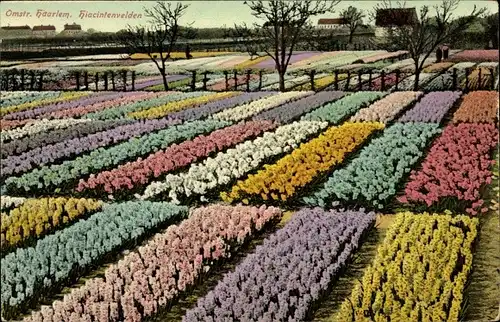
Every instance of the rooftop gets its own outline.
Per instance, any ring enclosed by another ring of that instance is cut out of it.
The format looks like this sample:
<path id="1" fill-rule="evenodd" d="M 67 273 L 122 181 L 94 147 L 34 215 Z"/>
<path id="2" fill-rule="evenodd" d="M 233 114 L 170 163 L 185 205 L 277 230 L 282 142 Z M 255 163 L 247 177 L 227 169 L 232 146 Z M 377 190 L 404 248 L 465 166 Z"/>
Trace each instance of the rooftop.
<path id="1" fill-rule="evenodd" d="M 42 25 L 38 26 L 34 26 L 33 28 L 33 31 L 49 31 L 53 30 L 54 31 L 56 30 L 55 26 L 51 25 L 46 25 L 48 26 Z"/>
<path id="2" fill-rule="evenodd" d="M 412 25 L 418 22 L 417 12 L 415 8 L 394 8 L 392 9 L 378 9 L 376 13 L 375 25 L 379 27 L 401 26 L 408 25 Z"/>
<path id="3" fill-rule="evenodd" d="M 23 26 L 4 26 L 0 28 L 3 30 L 31 30 L 31 28 L 27 25 Z"/>
<path id="4" fill-rule="evenodd" d="M 344 24 L 346 23 L 344 19 L 342 18 L 324 18 L 318 20 L 318 25 L 339 25 Z"/>

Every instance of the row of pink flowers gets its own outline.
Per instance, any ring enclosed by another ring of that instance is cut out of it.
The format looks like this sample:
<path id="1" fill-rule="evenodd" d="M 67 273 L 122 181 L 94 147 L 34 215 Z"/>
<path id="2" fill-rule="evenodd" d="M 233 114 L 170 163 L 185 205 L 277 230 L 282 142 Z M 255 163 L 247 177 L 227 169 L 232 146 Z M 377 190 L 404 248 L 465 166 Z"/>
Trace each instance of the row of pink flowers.
<path id="1" fill-rule="evenodd" d="M 115 107 L 126 104 L 144 100 L 152 99 L 157 97 L 163 95 L 162 93 L 144 92 L 139 92 L 135 95 L 129 95 L 107 101 L 97 103 L 89 105 L 82 106 L 75 108 L 62 110 L 51 113 L 49 115 L 45 115 L 45 117 L 55 118 L 78 117 L 89 113 L 94 112 L 100 111 L 108 108 Z"/>
<path id="2" fill-rule="evenodd" d="M 13 129 L 17 127 L 23 126 L 31 122 L 35 122 L 37 120 L 33 119 L 25 119 L 23 120 L 2 120 L 1 123 L 0 129 L 3 130 L 8 130 Z"/>
<path id="3" fill-rule="evenodd" d="M 485 213 L 488 209 L 484 206 L 480 194 L 480 189 L 482 185 L 491 183 L 491 172 L 489 168 L 494 162 L 489 154 L 498 142 L 498 131 L 494 124 L 461 123 L 448 125 L 444 130 L 441 136 L 436 140 L 422 165 L 422 169 L 417 171 L 413 170 L 410 175 L 410 180 L 405 189 L 405 195 L 399 198 L 400 203 L 425 203 L 429 207 L 446 198 L 456 198 L 461 201 L 465 201 L 471 206 L 465 209 L 468 213 L 475 215 L 480 211 Z"/>
<path id="4" fill-rule="evenodd" d="M 456 54 L 451 56 L 449 60 L 456 62 L 465 62 L 463 61 L 470 62 L 474 61 L 477 62 L 484 62 L 489 61 L 494 62 L 498 62 L 499 58 L 499 54 L 498 49 L 494 50 L 465 50 Z"/>
<path id="5" fill-rule="evenodd" d="M 385 82 L 384 86 L 384 90 L 386 90 L 395 85 L 396 81 L 396 75 L 393 73 L 389 73 L 391 74 L 386 74 L 384 77 Z M 378 77 L 372 81 L 371 86 L 367 83 L 363 85 L 363 89 L 367 89 L 370 88 L 376 90 L 382 90 L 382 77 Z M 404 78 L 404 74 L 400 74 L 400 76 L 399 81 L 400 81 Z"/>
<path id="6" fill-rule="evenodd" d="M 104 278 L 95 278 L 87 281 L 85 285 L 65 295 L 63 301 L 56 301 L 50 306 L 43 306 L 41 310 L 28 317 L 23 321 L 127 321 L 138 321 L 157 312 L 159 308 L 167 305 L 179 295 L 202 278 L 217 261 L 230 257 L 237 246 L 242 244 L 255 233 L 263 229 L 267 222 L 281 218 L 282 212 L 277 208 L 214 205 L 196 209 L 192 213 L 189 218 L 177 225 L 170 226 L 165 233 L 157 234 L 148 244 L 129 254 L 117 263 L 109 267 L 104 273 Z"/>
<path id="7" fill-rule="evenodd" d="M 80 180 L 76 190 L 80 192 L 86 189 L 101 189 L 110 194 L 122 189 L 132 189 L 140 185 L 147 184 L 152 178 L 156 178 L 166 173 L 187 165 L 209 155 L 211 153 L 219 151 L 244 141 L 276 127 L 276 124 L 270 121 L 249 121 L 251 122 L 237 124 L 229 127 L 217 130 L 207 135 L 201 135 L 191 140 L 182 142 L 180 145 L 175 144 L 164 150 L 156 152 L 143 160 L 140 158 L 136 161 L 118 167 L 110 171 L 105 171 L 100 173 L 96 176 L 92 174 L 87 180 Z"/>

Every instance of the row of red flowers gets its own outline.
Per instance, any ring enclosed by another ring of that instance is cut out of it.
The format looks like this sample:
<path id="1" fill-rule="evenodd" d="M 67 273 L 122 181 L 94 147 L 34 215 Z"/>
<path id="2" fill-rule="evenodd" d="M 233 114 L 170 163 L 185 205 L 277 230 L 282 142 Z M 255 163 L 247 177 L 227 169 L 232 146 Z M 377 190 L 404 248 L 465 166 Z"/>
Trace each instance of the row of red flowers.
<path id="1" fill-rule="evenodd" d="M 497 129 L 494 124 L 462 123 L 447 125 L 442 134 L 434 143 L 422 165 L 422 169 L 417 171 L 413 170 L 410 175 L 410 180 L 405 189 L 405 195 L 399 198 L 399 202 L 414 204 L 424 203 L 429 207 L 450 198 L 463 202 L 467 205 L 465 211 L 474 215 L 479 212 L 486 212 L 488 208 L 483 206 L 484 202 L 481 198 L 480 190 L 483 185 L 491 183 L 492 172 L 488 169 L 494 162 L 490 155 L 491 150 L 496 146 L 499 138 Z"/>

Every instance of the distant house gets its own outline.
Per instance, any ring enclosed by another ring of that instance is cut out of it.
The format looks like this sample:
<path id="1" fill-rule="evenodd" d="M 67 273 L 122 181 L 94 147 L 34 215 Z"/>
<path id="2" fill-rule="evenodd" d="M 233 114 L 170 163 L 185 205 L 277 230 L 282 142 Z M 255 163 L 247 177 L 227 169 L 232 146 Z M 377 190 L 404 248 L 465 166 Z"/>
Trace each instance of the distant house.
<path id="1" fill-rule="evenodd" d="M 69 36 L 74 35 L 78 35 L 83 33 L 81 26 L 81 25 L 74 23 L 72 24 L 65 24 L 64 27 L 63 31 L 61 31 L 61 35 Z"/>
<path id="2" fill-rule="evenodd" d="M 5 26 L 0 28 L 0 38 L 3 39 L 12 39 L 25 38 L 29 38 L 32 36 L 32 32 L 31 28 L 27 25 L 23 26 Z"/>
<path id="3" fill-rule="evenodd" d="M 317 28 L 320 29 L 341 29 L 346 26 L 346 21 L 342 18 L 324 18 L 318 20 Z"/>
<path id="4" fill-rule="evenodd" d="M 415 8 L 393 8 L 389 9 L 378 9 L 376 13 L 375 26 L 375 37 L 382 37 L 386 36 L 389 28 L 399 26 L 409 26 L 413 25 L 418 22 L 418 17 Z"/>
<path id="5" fill-rule="evenodd" d="M 41 37 L 39 38 L 47 37 L 51 37 L 56 35 L 56 30 L 55 26 L 51 25 L 46 25 L 48 26 L 42 25 L 38 26 L 34 26 L 33 29 L 33 37 Z"/>

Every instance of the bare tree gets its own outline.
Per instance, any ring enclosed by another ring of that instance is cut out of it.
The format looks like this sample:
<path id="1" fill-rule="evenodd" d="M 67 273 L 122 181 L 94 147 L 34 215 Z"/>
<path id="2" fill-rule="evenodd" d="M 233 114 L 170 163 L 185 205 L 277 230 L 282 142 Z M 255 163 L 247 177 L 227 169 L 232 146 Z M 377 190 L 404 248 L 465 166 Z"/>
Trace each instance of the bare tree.
<path id="1" fill-rule="evenodd" d="M 362 19 L 366 17 L 362 10 L 358 10 L 356 7 L 350 6 L 349 7 L 341 12 L 341 17 L 344 21 L 344 23 L 348 26 L 349 30 L 349 38 L 348 43 L 351 44 L 352 42 L 353 36 L 355 32 L 362 24 Z"/>
<path id="2" fill-rule="evenodd" d="M 179 19 L 184 15 L 188 5 L 183 5 L 179 3 L 174 7 L 171 3 L 161 2 L 159 0 L 153 8 L 144 8 L 145 15 L 149 18 L 149 27 L 137 26 L 133 27 L 129 25 L 126 30 L 119 35 L 118 40 L 121 44 L 125 45 L 132 53 L 146 53 L 154 63 L 158 69 L 162 77 L 165 90 L 168 90 L 168 86 L 166 70 L 166 61 L 169 59 L 174 46 L 181 34 L 179 23 Z"/>
<path id="3" fill-rule="evenodd" d="M 318 15 L 333 11 L 334 7 L 340 0 L 304 0 L 296 1 L 274 0 L 256 0 L 245 2 L 253 13 L 251 14 L 263 22 L 261 23 L 255 23 L 254 28 L 259 31 L 263 44 L 263 51 L 274 60 L 279 77 L 279 87 L 280 91 L 285 91 L 285 74 L 293 52 L 300 40 L 303 39 L 305 32 L 310 29 L 309 17 Z"/>
<path id="4" fill-rule="evenodd" d="M 433 16 L 430 15 L 430 8 L 427 6 L 422 6 L 419 12 L 419 17 L 410 23 L 401 23 L 402 18 L 399 10 L 385 10 L 387 20 L 393 23 L 387 29 L 387 42 L 399 50 L 407 50 L 414 63 L 415 75 L 414 90 L 418 90 L 420 75 L 424 67 L 425 62 L 434 51 L 442 44 L 452 42 L 459 38 L 463 33 L 476 19 L 484 14 L 485 8 L 477 9 L 476 6 L 468 16 L 459 17 L 454 20 L 453 13 L 459 6 L 460 0 L 442 0 L 441 4 L 433 6 Z M 384 0 L 380 5 L 375 8 L 375 12 L 385 9 L 394 9 L 390 0 Z M 401 9 L 405 8 L 405 2 L 397 2 L 396 8 Z"/>

